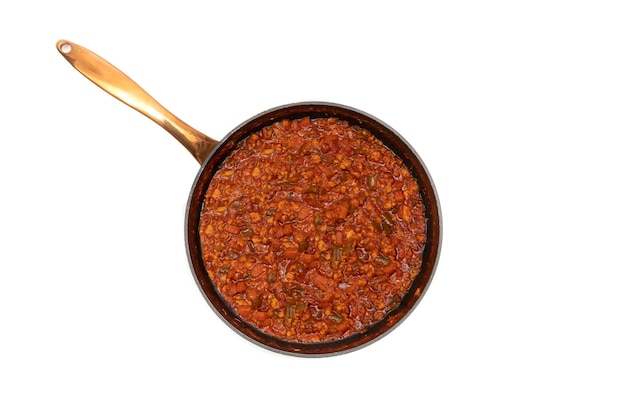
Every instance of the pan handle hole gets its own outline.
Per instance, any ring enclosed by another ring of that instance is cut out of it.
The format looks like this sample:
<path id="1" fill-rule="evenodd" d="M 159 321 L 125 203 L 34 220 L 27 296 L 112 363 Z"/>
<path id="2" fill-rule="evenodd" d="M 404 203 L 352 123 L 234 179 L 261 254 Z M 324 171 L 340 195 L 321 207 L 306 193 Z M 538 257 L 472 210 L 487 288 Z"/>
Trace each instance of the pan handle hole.
<path id="1" fill-rule="evenodd" d="M 61 52 L 66 54 L 72 51 L 72 47 L 70 44 L 66 43 L 62 43 L 60 46 L 60 50 Z"/>

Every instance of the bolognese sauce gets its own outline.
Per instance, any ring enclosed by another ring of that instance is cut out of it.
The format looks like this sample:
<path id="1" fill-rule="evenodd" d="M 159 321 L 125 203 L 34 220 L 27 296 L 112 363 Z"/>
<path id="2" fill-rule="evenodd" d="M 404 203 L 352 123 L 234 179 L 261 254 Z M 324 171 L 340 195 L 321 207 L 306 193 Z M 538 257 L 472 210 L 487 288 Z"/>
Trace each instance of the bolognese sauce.
<path id="1" fill-rule="evenodd" d="M 201 214 L 200 237 L 204 264 L 217 290 L 242 319 L 264 332 L 286 340 L 307 343 L 335 340 L 366 330 L 397 307 L 421 268 L 423 248 L 426 242 L 426 219 L 418 183 L 399 157 L 365 129 L 336 118 L 303 118 L 276 122 L 249 136 L 222 162 L 208 186 Z"/>

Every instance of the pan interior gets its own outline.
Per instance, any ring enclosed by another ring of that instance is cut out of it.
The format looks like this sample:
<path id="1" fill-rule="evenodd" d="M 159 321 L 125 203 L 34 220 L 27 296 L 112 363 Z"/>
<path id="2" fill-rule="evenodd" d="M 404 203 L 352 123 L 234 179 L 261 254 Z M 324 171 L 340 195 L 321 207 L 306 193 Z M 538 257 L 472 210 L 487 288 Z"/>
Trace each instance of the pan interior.
<path id="1" fill-rule="evenodd" d="M 433 276 L 437 263 L 441 241 L 440 210 L 437 195 L 429 174 L 417 153 L 406 140 L 386 124 L 370 115 L 352 108 L 330 103 L 311 102 L 287 105 L 271 109 L 248 120 L 229 133 L 212 152 L 202 166 L 197 176 L 188 201 L 186 225 L 186 240 L 188 257 L 196 282 L 209 303 L 221 318 L 243 336 L 267 348 L 284 353 L 307 356 L 336 354 L 350 351 L 364 346 L 386 334 L 400 323 L 415 307 L 424 294 Z M 345 338 L 327 342 L 299 343 L 282 339 L 269 335 L 240 319 L 222 298 L 214 286 L 203 263 L 199 232 L 200 216 L 205 193 L 212 178 L 222 162 L 239 143 L 250 135 L 277 121 L 288 119 L 299 119 L 304 117 L 317 118 L 326 118 L 335 117 L 368 130 L 404 161 L 420 186 L 427 219 L 427 241 L 423 254 L 422 266 L 411 287 L 399 306 L 382 320 L 370 327 L 365 332 L 354 334 Z"/>

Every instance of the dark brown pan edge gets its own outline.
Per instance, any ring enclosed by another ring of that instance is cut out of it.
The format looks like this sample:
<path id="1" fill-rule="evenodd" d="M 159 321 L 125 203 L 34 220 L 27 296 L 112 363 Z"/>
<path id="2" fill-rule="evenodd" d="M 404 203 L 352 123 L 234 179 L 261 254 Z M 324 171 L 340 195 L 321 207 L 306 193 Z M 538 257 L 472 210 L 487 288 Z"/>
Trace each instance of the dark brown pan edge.
<path id="1" fill-rule="evenodd" d="M 249 119 L 230 132 L 216 147 L 203 164 L 195 180 L 188 200 L 185 223 L 186 227 L 186 247 L 189 262 L 196 282 L 209 304 L 226 323 L 244 337 L 264 347 L 277 352 L 300 356 L 326 356 L 349 352 L 368 345 L 395 329 L 414 309 L 423 297 L 431 282 L 438 262 L 442 241 L 441 210 L 438 197 L 431 177 L 418 154 L 402 136 L 383 122 L 364 112 L 344 105 L 322 102 L 302 102 L 272 108 Z M 320 118 L 335 117 L 367 129 L 403 160 L 420 185 L 427 217 L 427 242 L 423 254 L 423 264 L 410 289 L 398 307 L 382 320 L 361 333 L 335 341 L 315 343 L 300 343 L 287 341 L 267 334 L 240 319 L 217 292 L 203 264 L 198 226 L 200 221 L 200 214 L 205 193 L 211 179 L 222 162 L 241 140 L 275 122 L 284 119 L 298 119 L 303 117 Z"/>

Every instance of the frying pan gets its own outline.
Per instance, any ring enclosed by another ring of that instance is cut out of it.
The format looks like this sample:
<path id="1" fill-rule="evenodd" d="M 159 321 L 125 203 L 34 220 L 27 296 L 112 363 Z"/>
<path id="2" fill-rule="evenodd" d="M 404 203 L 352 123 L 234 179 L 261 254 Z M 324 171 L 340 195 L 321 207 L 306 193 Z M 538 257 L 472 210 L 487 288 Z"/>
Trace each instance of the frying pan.
<path id="1" fill-rule="evenodd" d="M 186 209 L 185 230 L 187 255 L 195 281 L 211 307 L 234 330 L 249 340 L 273 351 L 300 356 L 324 356 L 349 352 L 365 346 L 387 334 L 401 323 L 421 300 L 433 277 L 439 257 L 441 245 L 441 212 L 438 197 L 431 178 L 420 157 L 404 138 L 385 123 L 366 113 L 351 107 L 327 102 L 304 102 L 279 106 L 263 112 L 242 123 L 224 137 L 221 141 L 217 141 L 191 127 L 168 111 L 126 75 L 102 58 L 85 48 L 66 40 L 58 40 L 57 50 L 74 68 L 105 91 L 152 120 L 174 136 L 192 155 L 201 165 L 192 187 Z M 303 117 L 318 118 L 335 117 L 368 130 L 403 160 L 420 186 L 427 220 L 427 238 L 423 253 L 423 263 L 408 292 L 397 307 L 384 318 L 364 331 L 342 339 L 324 342 L 304 343 L 281 339 L 265 333 L 241 319 L 221 297 L 203 264 L 199 232 L 200 216 L 205 193 L 212 178 L 222 162 L 236 146 L 250 135 L 275 122 L 286 119 L 295 120 Z"/>

